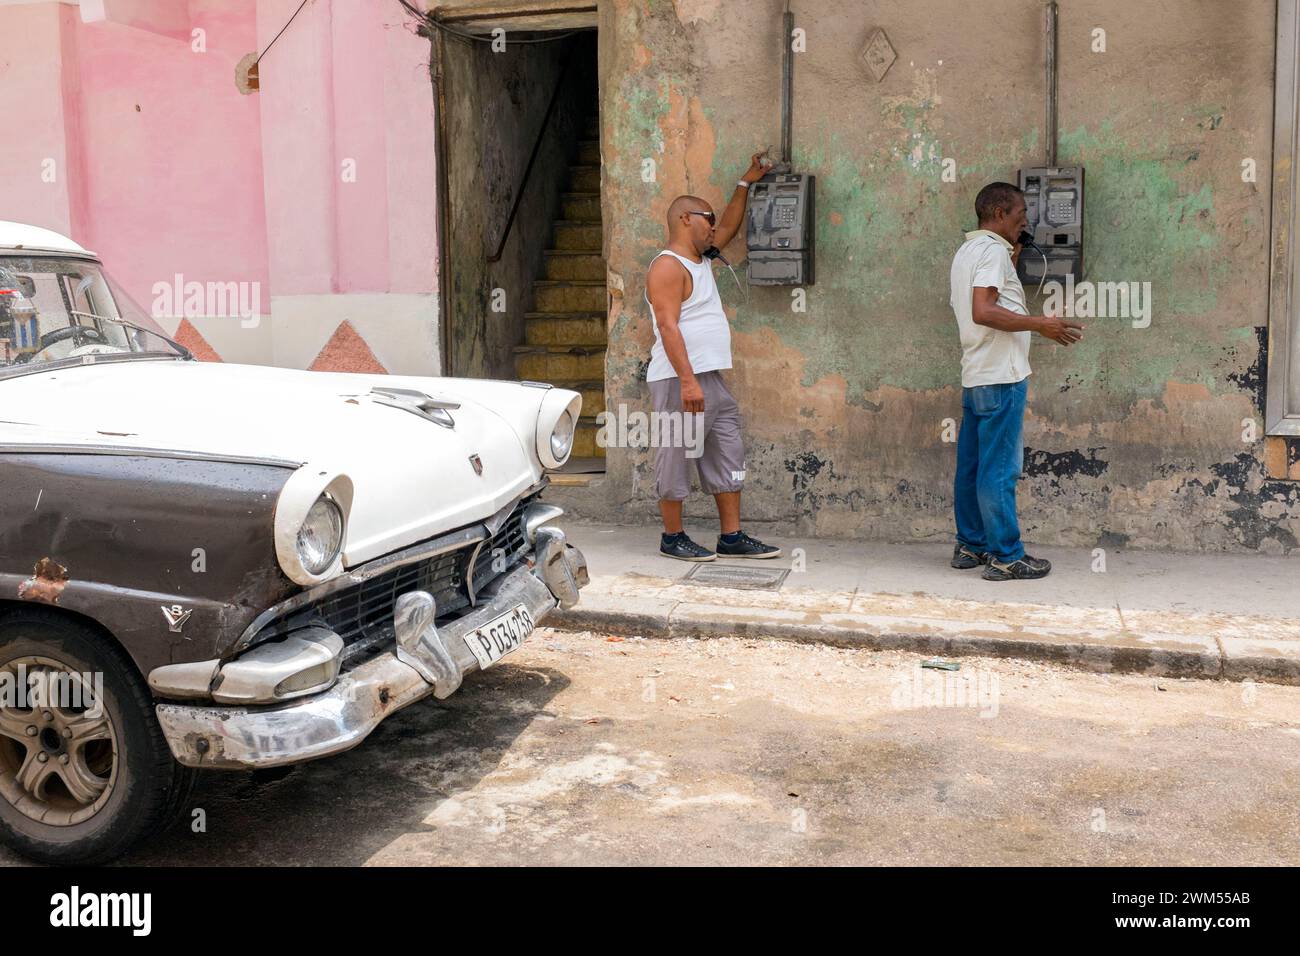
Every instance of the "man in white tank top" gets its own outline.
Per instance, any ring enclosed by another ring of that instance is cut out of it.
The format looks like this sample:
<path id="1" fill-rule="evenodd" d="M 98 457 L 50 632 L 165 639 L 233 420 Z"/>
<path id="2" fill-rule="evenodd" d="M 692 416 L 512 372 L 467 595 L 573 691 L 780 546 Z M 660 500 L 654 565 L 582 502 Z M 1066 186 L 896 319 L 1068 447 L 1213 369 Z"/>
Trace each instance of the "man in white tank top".
<path id="1" fill-rule="evenodd" d="M 652 260 L 648 274 L 646 296 L 654 322 L 655 339 L 647 374 L 656 425 L 652 427 L 656 484 L 664 526 L 660 553 L 686 561 L 713 561 L 715 557 L 774 558 L 782 552 L 745 534 L 740 527 L 740 501 L 746 469 L 739 409 L 720 373 L 732 367 L 729 326 L 705 252 L 728 244 L 743 222 L 748 187 L 766 173 L 761 154 L 755 154 L 719 222 L 709 203 L 695 196 L 679 196 L 668 207 L 668 246 Z M 721 526 L 715 553 L 691 541 L 682 526 L 682 503 L 690 491 L 688 461 L 694 457 L 702 490 L 715 497 Z"/>

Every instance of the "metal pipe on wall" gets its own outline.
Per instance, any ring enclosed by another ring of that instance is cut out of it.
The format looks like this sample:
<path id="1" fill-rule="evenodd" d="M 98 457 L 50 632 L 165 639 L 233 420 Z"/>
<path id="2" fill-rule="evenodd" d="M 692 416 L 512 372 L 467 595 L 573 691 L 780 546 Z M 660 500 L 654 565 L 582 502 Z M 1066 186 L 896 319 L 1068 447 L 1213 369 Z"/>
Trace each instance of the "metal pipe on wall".
<path id="1" fill-rule="evenodd" d="M 1057 164 L 1057 99 L 1057 19 L 1058 9 L 1056 0 L 1049 0 L 1046 11 L 1046 108 L 1045 137 L 1047 145 L 1047 166 L 1054 168 Z"/>
<path id="2" fill-rule="evenodd" d="M 793 13 L 787 9 L 783 16 L 784 46 L 782 66 L 782 112 L 781 155 L 782 163 L 792 164 L 791 148 L 792 104 L 793 91 L 792 86 L 793 60 L 792 37 L 794 21 Z"/>

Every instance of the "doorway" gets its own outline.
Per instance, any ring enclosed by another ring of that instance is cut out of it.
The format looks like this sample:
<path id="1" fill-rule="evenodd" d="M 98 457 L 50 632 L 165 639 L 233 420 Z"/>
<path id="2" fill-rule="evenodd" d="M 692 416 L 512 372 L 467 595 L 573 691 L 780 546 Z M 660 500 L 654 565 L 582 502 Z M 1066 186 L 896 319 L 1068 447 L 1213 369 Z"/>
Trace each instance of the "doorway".
<path id="1" fill-rule="evenodd" d="M 597 446 L 595 416 L 604 409 L 606 325 L 608 311 L 601 204 L 601 157 L 595 12 L 568 11 L 565 25 L 539 30 L 540 17 L 551 25 L 556 15 L 542 11 L 507 21 L 498 17 L 446 22 L 435 39 L 439 118 L 441 315 L 446 372 L 454 376 L 540 381 L 582 392 L 584 407 L 567 473 L 592 476 L 604 472 L 604 449 Z"/>

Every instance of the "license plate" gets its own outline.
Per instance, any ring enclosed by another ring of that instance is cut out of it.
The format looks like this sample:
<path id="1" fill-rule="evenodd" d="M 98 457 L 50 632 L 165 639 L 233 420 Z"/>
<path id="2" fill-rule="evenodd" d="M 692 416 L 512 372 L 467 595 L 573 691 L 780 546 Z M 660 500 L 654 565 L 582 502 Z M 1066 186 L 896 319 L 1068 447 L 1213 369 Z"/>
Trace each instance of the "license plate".
<path id="1" fill-rule="evenodd" d="M 482 669 L 486 669 L 506 655 L 519 647 L 536 625 L 525 605 L 521 604 L 511 610 L 493 619 L 464 638 L 467 645 L 478 661 Z"/>

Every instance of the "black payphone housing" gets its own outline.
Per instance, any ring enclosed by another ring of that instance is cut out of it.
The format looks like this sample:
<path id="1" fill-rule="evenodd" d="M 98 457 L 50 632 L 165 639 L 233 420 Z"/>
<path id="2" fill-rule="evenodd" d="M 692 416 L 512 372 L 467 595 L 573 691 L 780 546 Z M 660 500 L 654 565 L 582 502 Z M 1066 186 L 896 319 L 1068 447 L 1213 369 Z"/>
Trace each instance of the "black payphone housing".
<path id="1" fill-rule="evenodd" d="M 750 285 L 783 286 L 806 286 L 815 282 L 815 175 L 784 172 L 767 174 L 751 187 L 747 204 L 746 237 L 748 252 L 748 281 Z"/>

